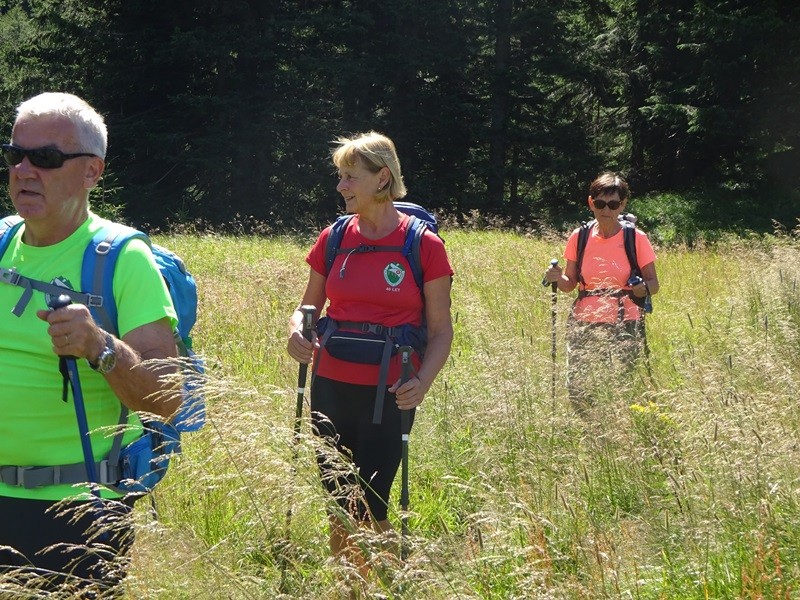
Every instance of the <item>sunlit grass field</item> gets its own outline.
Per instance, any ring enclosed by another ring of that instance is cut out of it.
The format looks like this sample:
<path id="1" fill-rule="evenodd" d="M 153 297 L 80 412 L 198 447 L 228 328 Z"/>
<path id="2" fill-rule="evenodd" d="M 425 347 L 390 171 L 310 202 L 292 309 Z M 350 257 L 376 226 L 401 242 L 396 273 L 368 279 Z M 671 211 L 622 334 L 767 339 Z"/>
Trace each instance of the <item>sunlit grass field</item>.
<path id="1" fill-rule="evenodd" d="M 597 374 L 597 404 L 586 421 L 572 414 L 564 384 L 564 328 L 572 296 L 560 295 L 557 304 L 557 363 L 551 360 L 551 295 L 540 279 L 551 257 L 560 257 L 564 238 L 543 239 L 509 232 L 443 231 L 455 272 L 452 306 L 455 334 L 451 357 L 420 410 L 410 440 L 410 556 L 406 562 L 388 560 L 367 535 L 362 544 L 375 558 L 374 577 L 362 584 L 356 597 L 433 599 L 594 598 L 684 599 L 727 598 L 800 598 L 800 290 L 800 244 L 790 236 L 726 240 L 704 249 L 657 248 L 660 289 L 647 322 L 650 360 L 621 381 Z M 286 320 L 299 301 L 308 273 L 303 259 L 312 240 L 306 237 L 225 237 L 178 235 L 157 239 L 184 257 L 200 286 L 200 316 L 194 332 L 195 347 L 208 359 L 208 426 L 185 437 L 184 451 L 154 495 L 159 515 L 154 520 L 146 500 L 139 503 L 137 539 L 128 589 L 128 598 L 347 598 L 346 568 L 330 559 L 327 547 L 326 498 L 317 480 L 306 403 L 301 441 L 292 441 L 298 367 L 285 353 Z M 390 518 L 400 525 L 398 477 Z M 555 365 L 557 382 L 555 397 L 550 386 Z"/>

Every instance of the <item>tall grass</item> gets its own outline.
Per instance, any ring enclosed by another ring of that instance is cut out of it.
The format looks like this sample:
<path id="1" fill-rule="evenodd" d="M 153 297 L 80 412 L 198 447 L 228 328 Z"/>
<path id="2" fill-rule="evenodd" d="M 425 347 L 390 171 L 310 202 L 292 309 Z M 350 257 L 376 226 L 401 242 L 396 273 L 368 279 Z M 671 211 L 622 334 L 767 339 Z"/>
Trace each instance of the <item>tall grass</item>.
<path id="1" fill-rule="evenodd" d="M 362 597 L 451 599 L 572 598 L 800 598 L 800 410 L 796 407 L 800 383 L 800 247 L 788 239 L 728 240 L 704 249 L 659 250 L 658 270 L 662 288 L 647 323 L 650 359 L 622 382 L 599 375 L 594 384 L 599 399 L 589 419 L 572 414 L 564 386 L 564 329 L 571 298 L 562 294 L 557 303 L 557 395 L 551 398 L 551 297 L 540 278 L 551 257 L 560 255 L 564 240 L 543 240 L 510 233 L 449 231 L 444 234 L 456 273 L 453 291 L 455 338 L 451 357 L 420 410 L 410 440 L 411 556 L 405 563 L 389 560 L 368 535 L 362 541 L 375 559 L 375 577 L 363 585 Z M 174 236 L 157 240 L 184 256 L 200 284 L 201 306 L 194 344 L 210 361 L 209 422 L 204 431 L 186 436 L 183 453 L 155 494 L 159 519 L 153 519 L 146 501 L 139 502 L 137 539 L 127 593 L 129 598 L 347 598 L 346 568 L 331 559 L 327 549 L 326 498 L 316 478 L 313 443 L 305 421 L 294 462 L 293 423 L 297 366 L 285 353 L 286 319 L 298 302 L 308 273 L 303 260 L 311 239 Z M 399 525 L 397 496 L 389 516 Z"/>

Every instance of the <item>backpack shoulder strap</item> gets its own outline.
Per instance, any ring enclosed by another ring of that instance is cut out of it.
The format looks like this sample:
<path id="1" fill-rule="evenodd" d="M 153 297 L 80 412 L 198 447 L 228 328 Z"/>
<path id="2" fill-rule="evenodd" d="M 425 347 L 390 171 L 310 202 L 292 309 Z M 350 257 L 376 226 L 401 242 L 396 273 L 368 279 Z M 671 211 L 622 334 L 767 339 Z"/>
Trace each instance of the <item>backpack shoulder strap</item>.
<path id="1" fill-rule="evenodd" d="M 428 226 L 423 220 L 413 215 L 410 215 L 402 254 L 408 261 L 416 283 L 419 289 L 423 291 L 424 285 L 424 276 L 421 263 L 421 243 L 424 233 Z"/>
<path id="2" fill-rule="evenodd" d="M 409 262 L 417 286 L 422 290 L 424 284 L 421 263 L 420 247 L 422 238 L 428 225 L 425 221 L 412 214 L 409 218 L 405 239 L 402 247 L 388 246 L 367 246 L 342 249 L 341 245 L 347 228 L 354 215 L 345 215 L 337 218 L 332 227 L 327 240 L 325 250 L 325 261 L 328 275 L 331 271 L 335 259 L 338 254 L 356 252 L 387 251 L 399 251 Z"/>
<path id="3" fill-rule="evenodd" d="M 328 274 L 332 268 L 333 263 L 338 253 L 340 247 L 347 227 L 353 215 L 349 214 L 338 217 L 331 228 L 325 248 L 325 254 L 326 270 Z"/>
<path id="4" fill-rule="evenodd" d="M 631 276 L 641 276 L 641 270 L 638 263 L 636 248 L 636 229 L 635 224 L 625 221 L 620 221 L 623 226 L 624 242 L 625 251 L 631 267 Z"/>
<path id="5" fill-rule="evenodd" d="M 103 298 L 101 305 L 89 307 L 94 319 L 102 328 L 118 337 L 117 308 L 113 293 L 113 275 L 120 252 L 126 243 L 133 238 L 141 239 L 152 247 L 149 237 L 145 234 L 133 228 L 106 220 L 85 249 L 82 266 L 81 283 L 83 290 L 89 290 Z"/>
<path id="6" fill-rule="evenodd" d="M 596 222 L 596 220 L 592 220 L 588 222 L 582 223 L 578 233 L 577 248 L 577 279 L 582 285 L 584 282 L 581 273 L 582 262 L 589 236 L 592 228 Z"/>
<path id="7" fill-rule="evenodd" d="M 2 257 L 14 236 L 23 224 L 23 219 L 18 215 L 11 215 L 0 220 L 0 257 Z"/>

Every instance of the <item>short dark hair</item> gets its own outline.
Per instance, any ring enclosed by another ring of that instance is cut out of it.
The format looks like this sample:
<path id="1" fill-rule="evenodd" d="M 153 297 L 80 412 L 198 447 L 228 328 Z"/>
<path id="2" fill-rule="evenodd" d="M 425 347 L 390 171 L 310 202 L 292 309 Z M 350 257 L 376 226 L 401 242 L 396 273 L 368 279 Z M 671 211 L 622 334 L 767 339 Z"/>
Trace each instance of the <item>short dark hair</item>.
<path id="1" fill-rule="evenodd" d="M 600 174 L 589 186 L 589 195 L 594 198 L 605 195 L 610 195 L 618 192 L 620 200 L 624 200 L 628 198 L 629 194 L 629 186 L 623 177 L 616 173 L 608 171 Z"/>

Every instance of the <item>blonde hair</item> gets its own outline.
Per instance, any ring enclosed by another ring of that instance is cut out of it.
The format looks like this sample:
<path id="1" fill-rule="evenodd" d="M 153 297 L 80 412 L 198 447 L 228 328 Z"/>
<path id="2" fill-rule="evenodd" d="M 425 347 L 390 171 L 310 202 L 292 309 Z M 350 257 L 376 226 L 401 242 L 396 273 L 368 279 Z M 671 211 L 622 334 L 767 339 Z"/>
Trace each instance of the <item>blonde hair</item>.
<path id="1" fill-rule="evenodd" d="M 357 166 L 359 163 L 372 173 L 377 173 L 384 167 L 388 168 L 391 175 L 389 183 L 381 190 L 376 192 L 375 197 L 376 202 L 394 201 L 405 196 L 407 192 L 402 176 L 400 164 L 394 144 L 391 139 L 375 131 L 371 131 L 367 133 L 357 135 L 351 138 L 341 137 L 334 142 L 337 146 L 332 153 L 332 160 L 337 168 Z"/>

